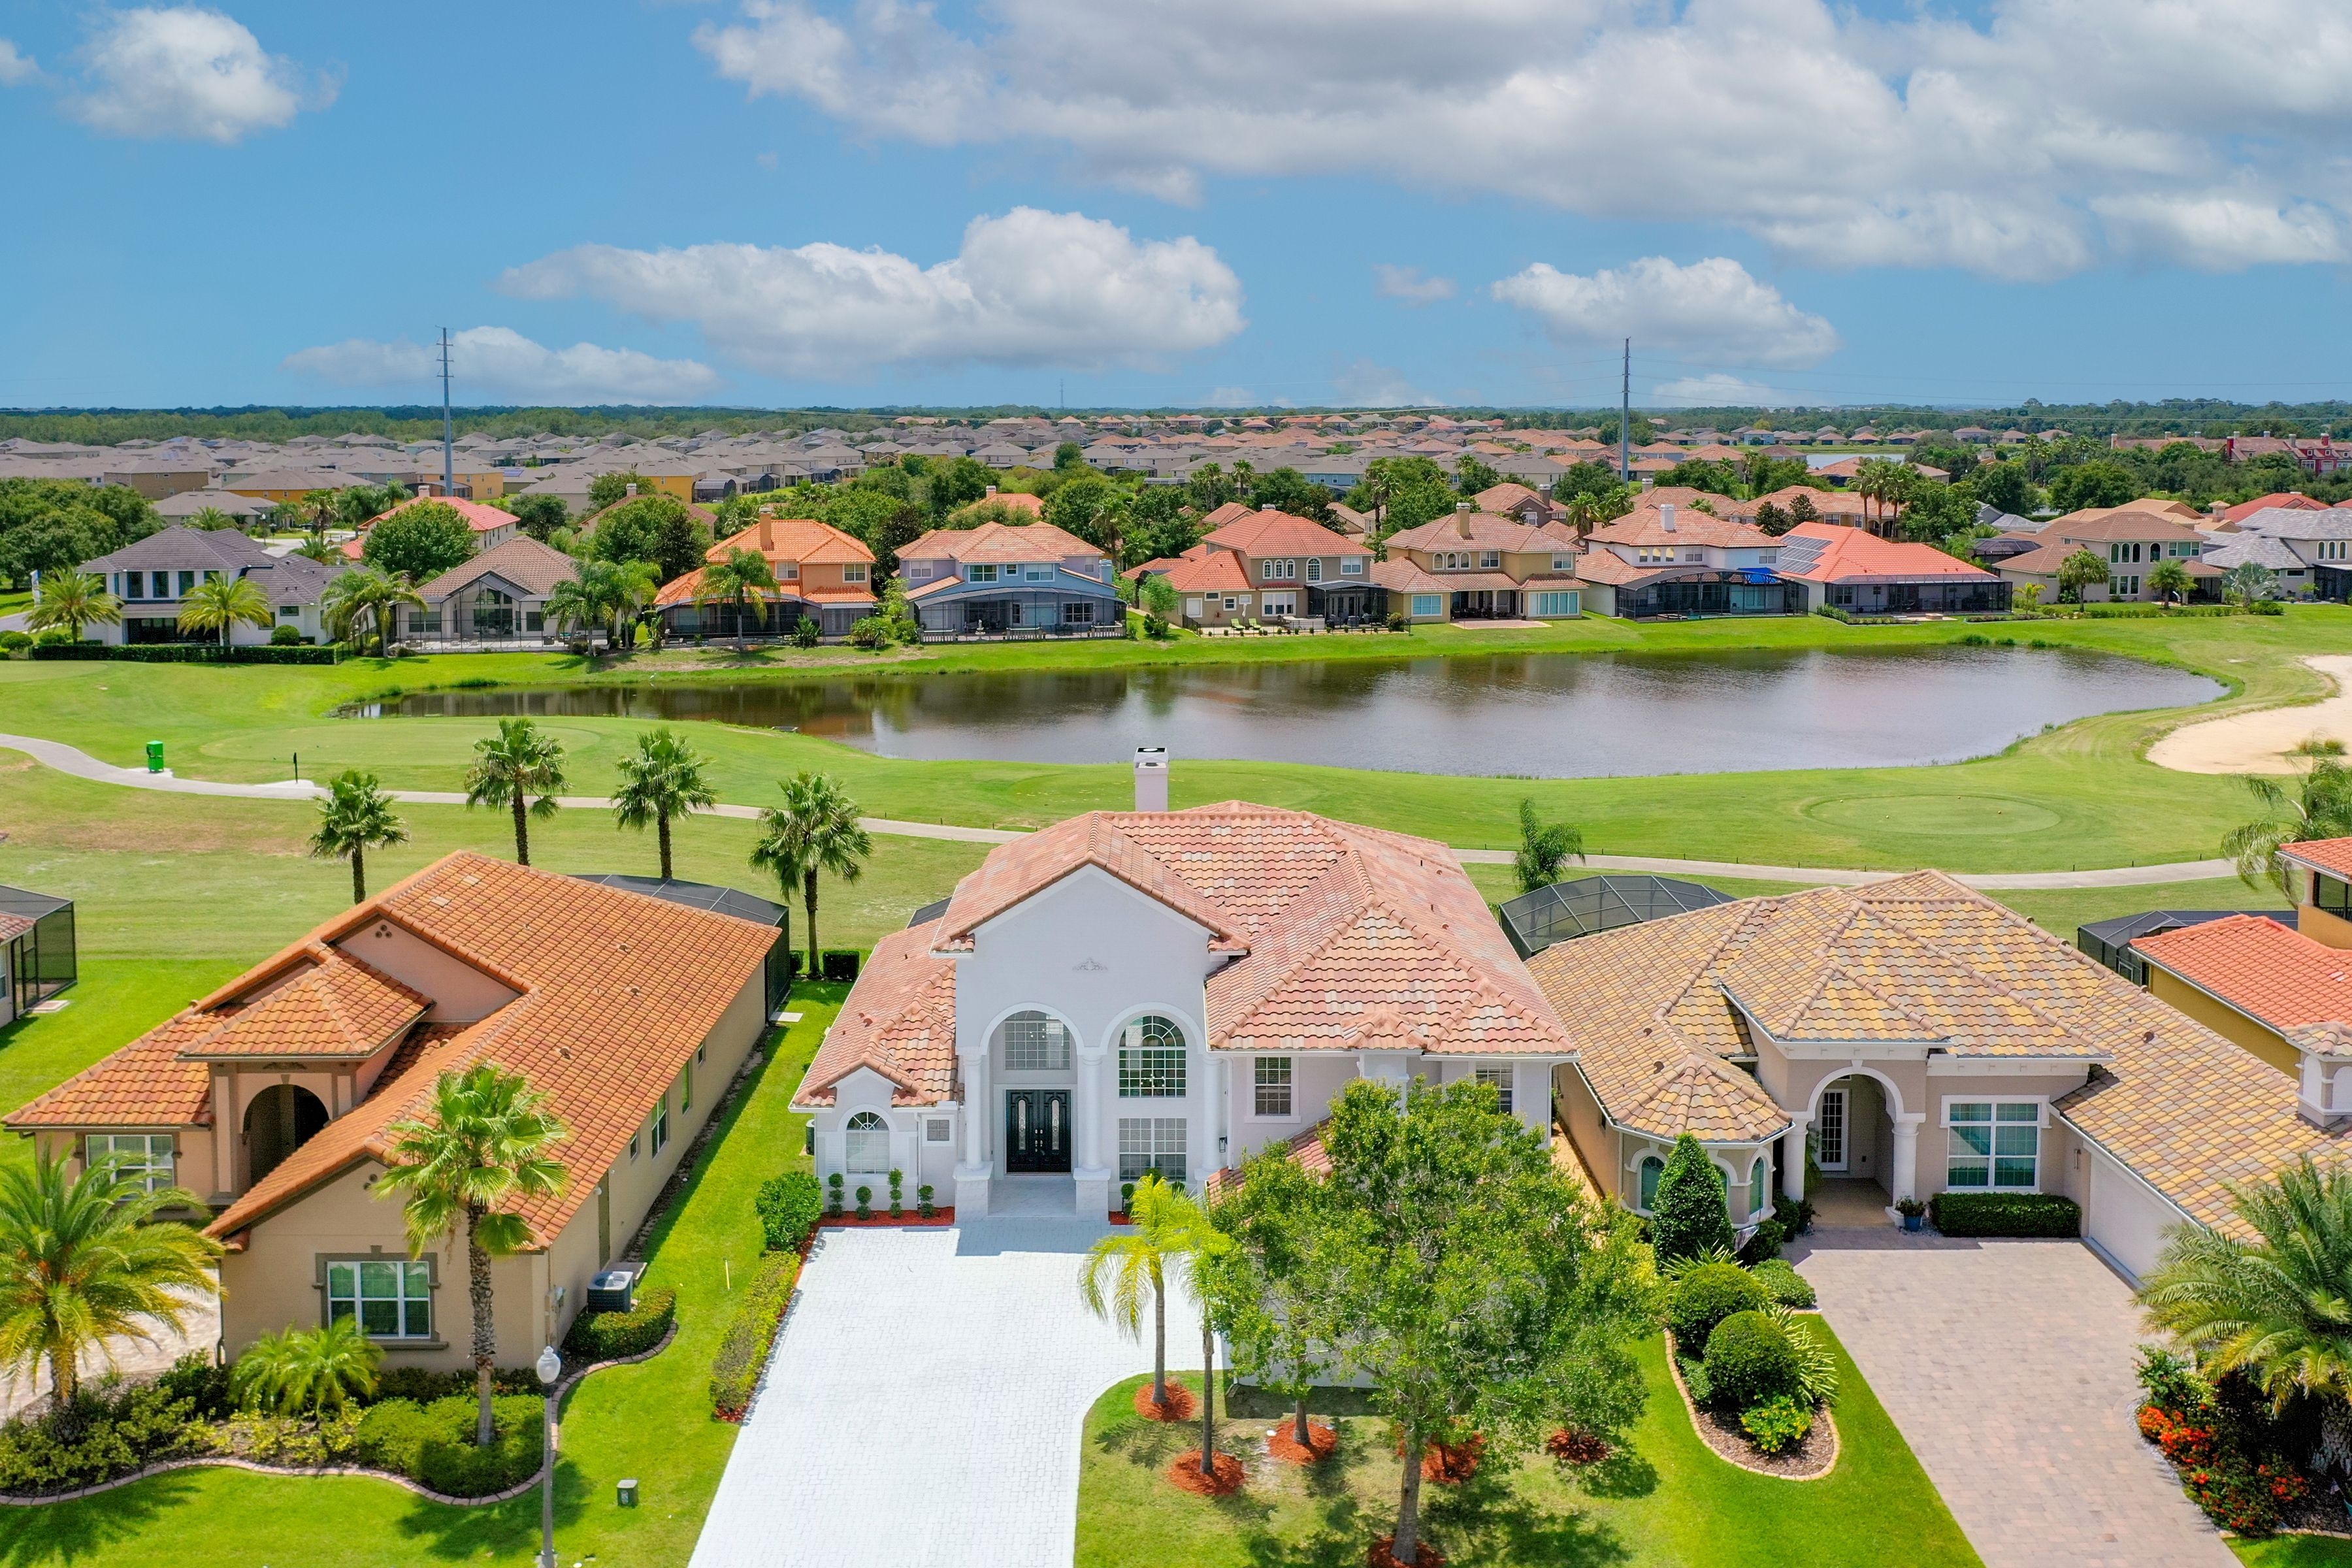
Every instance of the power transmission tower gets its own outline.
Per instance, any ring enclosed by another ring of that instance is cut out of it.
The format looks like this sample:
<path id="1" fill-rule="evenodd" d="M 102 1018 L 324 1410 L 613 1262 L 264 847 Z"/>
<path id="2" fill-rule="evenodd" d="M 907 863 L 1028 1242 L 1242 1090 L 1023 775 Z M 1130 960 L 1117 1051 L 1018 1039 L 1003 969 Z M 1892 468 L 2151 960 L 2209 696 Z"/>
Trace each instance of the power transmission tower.
<path id="1" fill-rule="evenodd" d="M 448 331 L 446 327 L 441 330 L 439 347 L 440 353 L 440 378 L 443 384 L 444 398 L 444 497 L 454 497 L 454 468 L 453 429 L 450 392 L 450 340 Z"/>

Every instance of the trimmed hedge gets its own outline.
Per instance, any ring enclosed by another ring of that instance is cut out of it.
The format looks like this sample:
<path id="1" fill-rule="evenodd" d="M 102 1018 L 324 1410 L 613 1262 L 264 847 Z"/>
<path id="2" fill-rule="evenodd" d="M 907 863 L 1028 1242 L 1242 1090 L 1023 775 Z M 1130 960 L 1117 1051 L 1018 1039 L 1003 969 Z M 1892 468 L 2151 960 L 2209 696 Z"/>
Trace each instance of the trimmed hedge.
<path id="1" fill-rule="evenodd" d="M 796 1251 L 805 1242 L 824 1213 L 824 1199 L 822 1186 L 814 1173 L 795 1170 L 769 1179 L 758 1191 L 754 1205 L 761 1221 L 769 1251 Z"/>
<path id="2" fill-rule="evenodd" d="M 1954 1237 L 2077 1237 L 2080 1233 L 2080 1207 L 2072 1200 L 2059 1195 L 1949 1191 L 1937 1194 L 1928 1204 L 1931 1223 L 1939 1233 Z"/>
<path id="3" fill-rule="evenodd" d="M 858 974 L 860 955 L 857 950 L 826 950 L 821 953 L 823 979 L 828 982 L 854 982 Z"/>
<path id="4" fill-rule="evenodd" d="M 530 1478 L 540 1468 L 543 1441 L 543 1397 L 532 1394 L 505 1394 L 493 1399 L 494 1442 L 485 1449 L 474 1444 L 478 1406 L 471 1394 L 453 1394 L 424 1405 L 406 1399 L 382 1400 L 368 1408 L 359 1421 L 357 1453 L 362 1463 L 399 1473 L 449 1497 L 479 1497 L 502 1490 Z"/>
<path id="5" fill-rule="evenodd" d="M 1814 1288 L 1786 1259 L 1773 1258 L 1755 1265 L 1751 1271 L 1752 1277 L 1775 1304 L 1794 1309 L 1811 1309 L 1818 1303 Z"/>
<path id="6" fill-rule="evenodd" d="M 574 1364 L 589 1364 L 641 1354 L 659 1343 L 675 1321 L 676 1291 L 661 1288 L 645 1293 L 632 1311 L 584 1311 L 576 1316 L 567 1335 L 563 1352 Z"/>
<path id="7" fill-rule="evenodd" d="M 759 1271 L 747 1287 L 713 1363 L 709 1391 L 714 1415 L 720 1420 L 740 1422 L 754 1394 L 796 1281 L 800 1260 L 795 1252 L 777 1252 L 765 1255 Z"/>
<path id="8" fill-rule="evenodd" d="M 1680 1272 L 1669 1284 L 1668 1320 L 1678 1345 L 1695 1350 L 1705 1346 L 1717 1325 L 1734 1313 L 1759 1310 L 1772 1299 L 1764 1284 L 1748 1270 L 1732 1262 L 1698 1263 Z"/>
<path id="9" fill-rule="evenodd" d="M 110 646 L 83 641 L 45 647 L 37 643 L 29 651 L 30 658 L 42 660 L 299 665 L 332 665 L 339 661 L 340 649 L 334 647 L 234 646 L 224 647 L 217 644 L 161 644 Z"/>

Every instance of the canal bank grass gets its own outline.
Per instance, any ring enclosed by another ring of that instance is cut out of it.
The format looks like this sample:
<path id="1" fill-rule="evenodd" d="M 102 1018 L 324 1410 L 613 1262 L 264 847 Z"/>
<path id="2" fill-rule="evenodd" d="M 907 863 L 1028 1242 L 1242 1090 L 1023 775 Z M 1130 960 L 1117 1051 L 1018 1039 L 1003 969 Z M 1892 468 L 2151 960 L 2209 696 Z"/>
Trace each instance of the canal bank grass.
<path id="1" fill-rule="evenodd" d="M 2024 741 L 1999 756 L 1944 766 L 1524 781 L 1382 772 L 1378 733 L 1331 766 L 1178 759 L 1171 795 L 1179 806 L 1238 797 L 1419 833 L 1461 847 L 1509 847 L 1520 798 L 1582 828 L 1588 850 L 1741 862 L 1895 869 L 1928 863 L 1963 870 L 2059 869 L 2201 858 L 2247 814 L 2247 792 L 2232 778 L 2173 773 L 2145 763 L 2146 746 L 2171 725 L 2245 707 L 2319 697 L 2326 687 L 2300 656 L 2352 650 L 2352 610 L 2295 605 L 2286 616 L 1849 628 L 1819 617 L 1643 626 L 1593 621 L 1544 629 L 1528 649 L 1694 654 L 1764 647 L 1927 647 L 1964 636 L 2007 636 L 2180 665 L 2227 681 L 2232 695 L 2200 709 L 2096 716 Z M 369 767 L 394 788 L 454 789 L 488 720 L 332 720 L 335 707 L 401 689 L 646 678 L 638 666 L 593 675 L 569 656 L 500 654 L 310 667 L 229 667 L 11 661 L 0 664 L 0 728 L 66 741 L 117 763 L 135 763 L 146 740 L 163 740 L 173 766 L 189 775 L 257 781 Z M 774 801 L 778 780 L 805 767 L 835 773 L 870 815 L 1024 829 L 1132 799 L 1127 766 L 893 760 L 805 736 L 705 722 L 692 727 L 725 801 L 758 805 Z M 1160 650 L 1111 643 L 974 646 L 896 665 L 907 669 L 1054 668 L 1056 661 L 1157 660 Z M 1442 627 L 1449 637 L 1226 639 L 1255 658 L 1311 657 L 1360 645 L 1386 653 L 1493 652 L 1492 634 Z M 643 721 L 563 718 L 550 724 L 570 751 L 570 789 L 602 794 Z M 877 666 L 764 661 L 730 668 L 730 656 L 697 654 L 694 679 L 790 678 Z"/>

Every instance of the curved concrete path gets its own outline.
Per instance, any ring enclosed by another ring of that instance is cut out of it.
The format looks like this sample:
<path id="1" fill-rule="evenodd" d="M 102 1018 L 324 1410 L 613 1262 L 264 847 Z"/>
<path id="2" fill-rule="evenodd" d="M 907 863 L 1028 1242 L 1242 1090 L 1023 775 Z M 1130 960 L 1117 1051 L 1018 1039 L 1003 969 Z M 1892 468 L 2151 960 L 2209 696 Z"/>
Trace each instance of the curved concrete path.
<path id="1" fill-rule="evenodd" d="M 285 800 L 317 799 L 327 792 L 306 781 L 247 784 L 181 778 L 108 764 L 68 744 L 36 737 L 0 733 L 0 748 L 24 752 L 47 766 L 78 777 L 130 787 L 183 794 Z M 2063 889 L 2139 886 L 2233 876 L 2234 864 L 2224 858 L 2146 866 L 2047 872 L 1954 873 L 1957 880 L 1983 890 Z M 1588 869 L 1723 878 L 1818 885 L 1858 885 L 1903 874 L 1894 871 L 1794 867 L 1651 857 L 1591 854 L 1582 860 Z M 870 817 L 860 819 L 870 834 L 987 844 L 1011 843 L 1025 832 Z M 387 791 L 392 798 L 402 803 L 463 805 L 467 797 L 459 792 Z M 1462 848 L 1454 851 L 1465 863 L 1507 865 L 1515 858 L 1508 850 Z M 558 796 L 563 808 L 605 810 L 613 804 L 604 797 Z M 733 818 L 757 819 L 758 807 L 720 803 L 709 814 Z"/>

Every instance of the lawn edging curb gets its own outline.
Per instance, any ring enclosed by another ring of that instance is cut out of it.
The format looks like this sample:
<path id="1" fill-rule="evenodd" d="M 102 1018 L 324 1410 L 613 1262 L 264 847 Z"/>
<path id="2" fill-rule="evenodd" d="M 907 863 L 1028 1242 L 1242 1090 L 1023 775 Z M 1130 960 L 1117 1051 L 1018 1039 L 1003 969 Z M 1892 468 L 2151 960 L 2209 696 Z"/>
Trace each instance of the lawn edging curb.
<path id="1" fill-rule="evenodd" d="M 1829 1427 L 1830 1450 L 1827 1462 L 1819 1472 L 1809 1475 L 1791 1475 L 1766 1468 L 1727 1452 L 1710 1438 L 1709 1433 L 1682 1376 L 1674 1337 L 1669 1331 L 1663 1335 L 1668 1370 L 1696 1438 L 1717 1458 L 1749 1473 L 1778 1480 L 1801 1484 L 1824 1480 L 1834 1475 L 1842 1452 L 1842 1436 L 1831 1407 L 1824 1405 L 1816 1414 L 1816 1422 Z"/>

